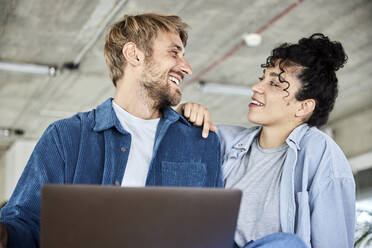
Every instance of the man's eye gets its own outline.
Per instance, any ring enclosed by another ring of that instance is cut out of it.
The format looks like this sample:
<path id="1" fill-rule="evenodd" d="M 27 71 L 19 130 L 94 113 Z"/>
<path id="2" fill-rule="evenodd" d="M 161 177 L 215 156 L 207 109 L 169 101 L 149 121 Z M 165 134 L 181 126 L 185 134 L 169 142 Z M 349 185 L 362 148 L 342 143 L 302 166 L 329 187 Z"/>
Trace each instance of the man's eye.
<path id="1" fill-rule="evenodd" d="M 265 78 L 262 77 L 257 78 L 261 81 Z"/>
<path id="2" fill-rule="evenodd" d="M 173 55 L 178 55 L 178 51 L 174 50 L 172 51 Z"/>

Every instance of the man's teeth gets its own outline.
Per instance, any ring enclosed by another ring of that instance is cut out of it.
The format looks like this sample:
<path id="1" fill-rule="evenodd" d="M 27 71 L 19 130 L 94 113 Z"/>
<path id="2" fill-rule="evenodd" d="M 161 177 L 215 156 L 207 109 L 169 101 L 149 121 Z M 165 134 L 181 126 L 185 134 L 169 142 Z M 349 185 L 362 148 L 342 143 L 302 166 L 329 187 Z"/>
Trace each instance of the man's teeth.
<path id="1" fill-rule="evenodd" d="M 180 84 L 180 82 L 177 78 L 173 77 L 169 77 L 169 81 L 170 80 L 178 85 Z"/>
<path id="2" fill-rule="evenodd" d="M 252 100 L 252 103 L 257 105 L 259 106 L 263 106 L 265 105 L 255 100 Z"/>

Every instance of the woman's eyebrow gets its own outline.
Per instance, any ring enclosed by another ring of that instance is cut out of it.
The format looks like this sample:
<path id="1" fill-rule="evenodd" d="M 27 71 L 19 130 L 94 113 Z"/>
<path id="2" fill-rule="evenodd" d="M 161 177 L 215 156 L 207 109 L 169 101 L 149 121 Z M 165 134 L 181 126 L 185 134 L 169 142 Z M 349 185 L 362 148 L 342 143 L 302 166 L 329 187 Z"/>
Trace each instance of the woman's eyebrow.
<path id="1" fill-rule="evenodd" d="M 279 74 L 275 73 L 276 72 L 271 72 L 269 75 L 272 77 L 279 77 Z"/>
<path id="2" fill-rule="evenodd" d="M 286 81 L 281 74 L 283 73 L 279 73 L 279 74 L 275 72 L 272 72 L 268 75 L 272 77 L 277 77 L 280 82 Z"/>

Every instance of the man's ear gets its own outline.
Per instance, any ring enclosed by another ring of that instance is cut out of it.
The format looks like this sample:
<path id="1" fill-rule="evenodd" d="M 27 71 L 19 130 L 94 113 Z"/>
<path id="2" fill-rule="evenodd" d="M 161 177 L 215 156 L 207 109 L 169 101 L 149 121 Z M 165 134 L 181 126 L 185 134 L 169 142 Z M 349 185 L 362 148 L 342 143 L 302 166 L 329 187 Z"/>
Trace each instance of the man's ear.
<path id="1" fill-rule="evenodd" d="M 133 66 L 137 66 L 141 64 L 144 60 L 144 53 L 139 49 L 138 48 L 134 42 L 127 42 L 123 47 L 122 52 L 127 62 Z"/>
<path id="2" fill-rule="evenodd" d="M 299 117 L 306 118 L 310 116 L 314 110 L 316 105 L 316 101 L 313 99 L 308 99 L 301 101 L 299 107 L 296 112 L 296 117 Z"/>

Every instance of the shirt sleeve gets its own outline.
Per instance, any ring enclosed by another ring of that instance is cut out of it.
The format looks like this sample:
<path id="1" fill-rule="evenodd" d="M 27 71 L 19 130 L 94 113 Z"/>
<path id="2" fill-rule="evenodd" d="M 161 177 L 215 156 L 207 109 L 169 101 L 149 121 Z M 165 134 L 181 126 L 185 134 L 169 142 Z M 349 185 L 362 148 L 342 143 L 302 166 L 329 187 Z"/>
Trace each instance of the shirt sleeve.
<path id="1" fill-rule="evenodd" d="M 319 192 L 314 198 L 311 208 L 311 243 L 313 248 L 328 247 L 335 247 L 342 248 L 353 247 L 354 239 L 355 217 L 355 183 L 352 177 L 347 177 L 343 178 L 334 178 L 320 188 Z"/>
<path id="2" fill-rule="evenodd" d="M 64 167 L 64 161 L 61 152 L 59 138 L 56 128 L 52 123 L 44 133 L 35 147 L 27 164 L 7 205 L 2 209 L 1 214 L 0 222 L 4 223 L 8 231 L 8 248 L 17 247 L 39 247 L 40 243 L 40 197 L 42 185 L 46 183 L 63 183 Z"/>
<path id="3" fill-rule="evenodd" d="M 220 141 L 221 145 L 220 147 L 222 159 L 230 150 L 234 140 L 238 135 L 240 133 L 245 130 L 246 130 L 246 128 L 237 126 L 227 125 L 217 125 L 217 129 L 218 128 L 216 133 Z"/>

